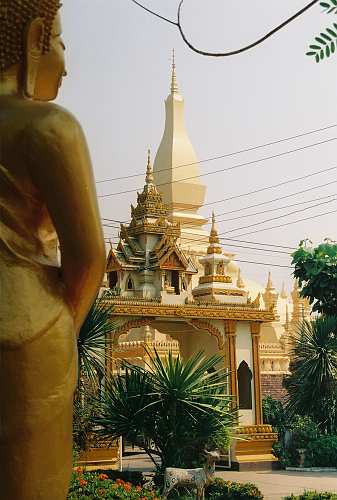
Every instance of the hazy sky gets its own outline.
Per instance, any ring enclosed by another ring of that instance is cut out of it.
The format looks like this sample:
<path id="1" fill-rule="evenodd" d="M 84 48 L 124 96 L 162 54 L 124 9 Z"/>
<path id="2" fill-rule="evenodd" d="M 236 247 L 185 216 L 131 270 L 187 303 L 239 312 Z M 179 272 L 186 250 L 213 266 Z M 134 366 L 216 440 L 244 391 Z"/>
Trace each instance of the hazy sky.
<path id="1" fill-rule="evenodd" d="M 318 65 L 305 56 L 306 47 L 322 29 L 333 24 L 335 17 L 322 14 L 319 5 L 264 44 L 244 54 L 229 58 L 211 59 L 192 53 L 182 42 L 175 28 L 147 14 L 127 0 L 65 0 L 62 12 L 68 71 L 58 101 L 72 111 L 80 120 L 87 135 L 97 181 L 145 171 L 147 147 L 155 154 L 162 135 L 164 123 L 164 100 L 168 94 L 172 47 L 176 50 L 178 84 L 185 100 L 187 130 L 200 160 L 220 155 L 320 128 L 337 123 L 336 74 L 337 55 Z M 186 29 L 195 44 L 208 50 L 224 50 L 236 48 L 257 38 L 305 4 L 305 0 L 260 0 L 236 2 L 232 0 L 185 0 L 184 18 Z M 207 202 L 223 199 L 301 176 L 336 165 L 337 140 L 301 151 L 227 172 L 203 177 L 207 188 Z M 294 182 L 278 188 L 203 208 L 203 213 L 209 217 L 211 208 L 219 215 L 218 219 L 244 218 L 219 223 L 219 231 L 224 232 L 311 206 L 307 203 L 278 211 L 252 216 L 255 212 L 312 200 L 312 204 L 328 201 L 316 199 L 336 192 L 337 183 L 255 209 L 243 210 L 248 206 L 337 180 L 336 169 L 305 180 Z M 306 236 L 319 243 L 326 236 L 336 239 L 336 213 L 276 229 L 241 236 L 243 240 L 293 246 Z M 337 127 L 327 131 L 229 158 L 201 164 L 202 174 L 337 137 Z M 136 198 L 136 193 L 100 198 L 101 217 L 124 220 L 129 218 L 130 204 Z M 234 238 L 245 233 L 335 210 L 337 206 L 335 201 L 261 225 L 225 234 Z M 241 260 L 287 265 L 290 261 L 286 253 L 270 253 L 224 246 L 229 250 L 236 251 Z M 242 263 L 244 275 L 265 282 L 268 269 L 272 270 L 276 286 L 280 286 L 283 278 L 288 282 L 290 270 Z M 144 181 L 142 176 L 133 179 L 96 184 L 99 195 L 141 187 Z M 174 19 L 178 0 L 143 0 L 146 5 Z M 105 234 L 116 237 L 118 229 L 105 228 Z M 241 210 L 231 214 L 226 213 L 237 209 Z"/>

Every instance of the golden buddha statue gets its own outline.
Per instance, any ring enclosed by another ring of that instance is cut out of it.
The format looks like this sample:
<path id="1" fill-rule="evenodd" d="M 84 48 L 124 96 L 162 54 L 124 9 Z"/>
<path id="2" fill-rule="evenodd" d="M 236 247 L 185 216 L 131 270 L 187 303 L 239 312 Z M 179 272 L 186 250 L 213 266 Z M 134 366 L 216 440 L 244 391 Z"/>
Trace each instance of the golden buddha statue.
<path id="1" fill-rule="evenodd" d="M 98 290 L 105 268 L 105 252 L 88 149 L 81 127 L 69 112 L 49 102 L 56 97 L 64 74 L 64 49 L 58 12 L 60 5 L 58 0 L 0 0 L 0 500 L 66 500 L 72 464 L 72 405 L 77 376 L 76 335 Z M 57 248 L 59 242 L 61 261 L 59 265 Z"/>

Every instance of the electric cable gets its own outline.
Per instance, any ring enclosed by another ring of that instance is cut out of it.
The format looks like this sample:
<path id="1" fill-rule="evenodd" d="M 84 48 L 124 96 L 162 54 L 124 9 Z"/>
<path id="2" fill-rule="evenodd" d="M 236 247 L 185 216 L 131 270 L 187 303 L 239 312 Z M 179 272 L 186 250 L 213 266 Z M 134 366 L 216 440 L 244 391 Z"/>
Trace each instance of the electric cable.
<path id="1" fill-rule="evenodd" d="M 202 164 L 217 160 L 235 156 L 244 153 L 249 152 L 285 142 L 306 136 L 316 133 L 324 131 L 337 127 L 337 124 L 334 124 L 320 128 L 307 132 L 300 133 L 298 134 L 259 145 L 245 148 L 237 151 L 225 154 L 207 158 L 199 161 L 179 165 L 156 170 L 155 174 L 156 173 L 182 168 L 190 166 Z M 112 178 L 96 181 L 96 184 L 111 182 L 139 177 L 144 177 L 144 171 L 138 173 Z"/>
<path id="2" fill-rule="evenodd" d="M 168 182 L 160 183 L 156 184 L 157 188 L 161 186 L 170 185 L 212 175 L 214 175 L 230 171 L 247 166 L 262 163 L 269 160 L 282 157 L 296 152 L 306 150 L 313 147 L 319 146 L 323 144 L 329 143 L 337 140 L 337 136 L 332 138 L 328 139 L 297 148 L 279 153 L 261 158 L 256 160 L 252 160 L 248 162 L 241 163 L 233 166 L 220 169 L 193 176 L 188 177 L 181 179 Z M 144 188 L 142 187 L 134 189 L 127 190 L 100 195 L 99 194 L 98 198 L 105 198 L 120 195 L 138 192 Z"/>

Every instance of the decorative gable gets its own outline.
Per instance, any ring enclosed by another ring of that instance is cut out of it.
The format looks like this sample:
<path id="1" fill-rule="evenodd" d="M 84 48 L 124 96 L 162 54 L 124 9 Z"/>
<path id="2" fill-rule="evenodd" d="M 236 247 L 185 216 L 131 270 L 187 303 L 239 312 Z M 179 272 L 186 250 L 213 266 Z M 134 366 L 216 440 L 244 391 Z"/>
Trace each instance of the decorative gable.
<path id="1" fill-rule="evenodd" d="M 160 267 L 161 269 L 172 270 L 177 270 L 184 271 L 186 270 L 186 266 L 176 251 L 174 249 L 169 255 L 165 255 L 160 263 Z"/>
<path id="2" fill-rule="evenodd" d="M 114 250 L 110 250 L 107 260 L 107 262 L 106 271 L 109 272 L 120 270 L 122 269 L 122 267 L 116 256 L 113 251 Z"/>

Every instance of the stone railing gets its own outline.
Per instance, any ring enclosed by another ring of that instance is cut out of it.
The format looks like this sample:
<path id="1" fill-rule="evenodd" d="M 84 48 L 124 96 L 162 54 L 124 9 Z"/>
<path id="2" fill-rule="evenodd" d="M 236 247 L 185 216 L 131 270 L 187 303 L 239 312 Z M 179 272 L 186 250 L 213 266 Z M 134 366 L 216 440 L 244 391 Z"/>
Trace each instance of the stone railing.
<path id="1" fill-rule="evenodd" d="M 155 349 L 158 351 L 179 351 L 179 342 L 174 340 L 170 341 L 154 341 L 137 340 L 133 341 L 120 342 L 117 347 L 117 351 L 125 351 L 133 349 L 142 347 L 146 347 L 150 349 Z"/>

